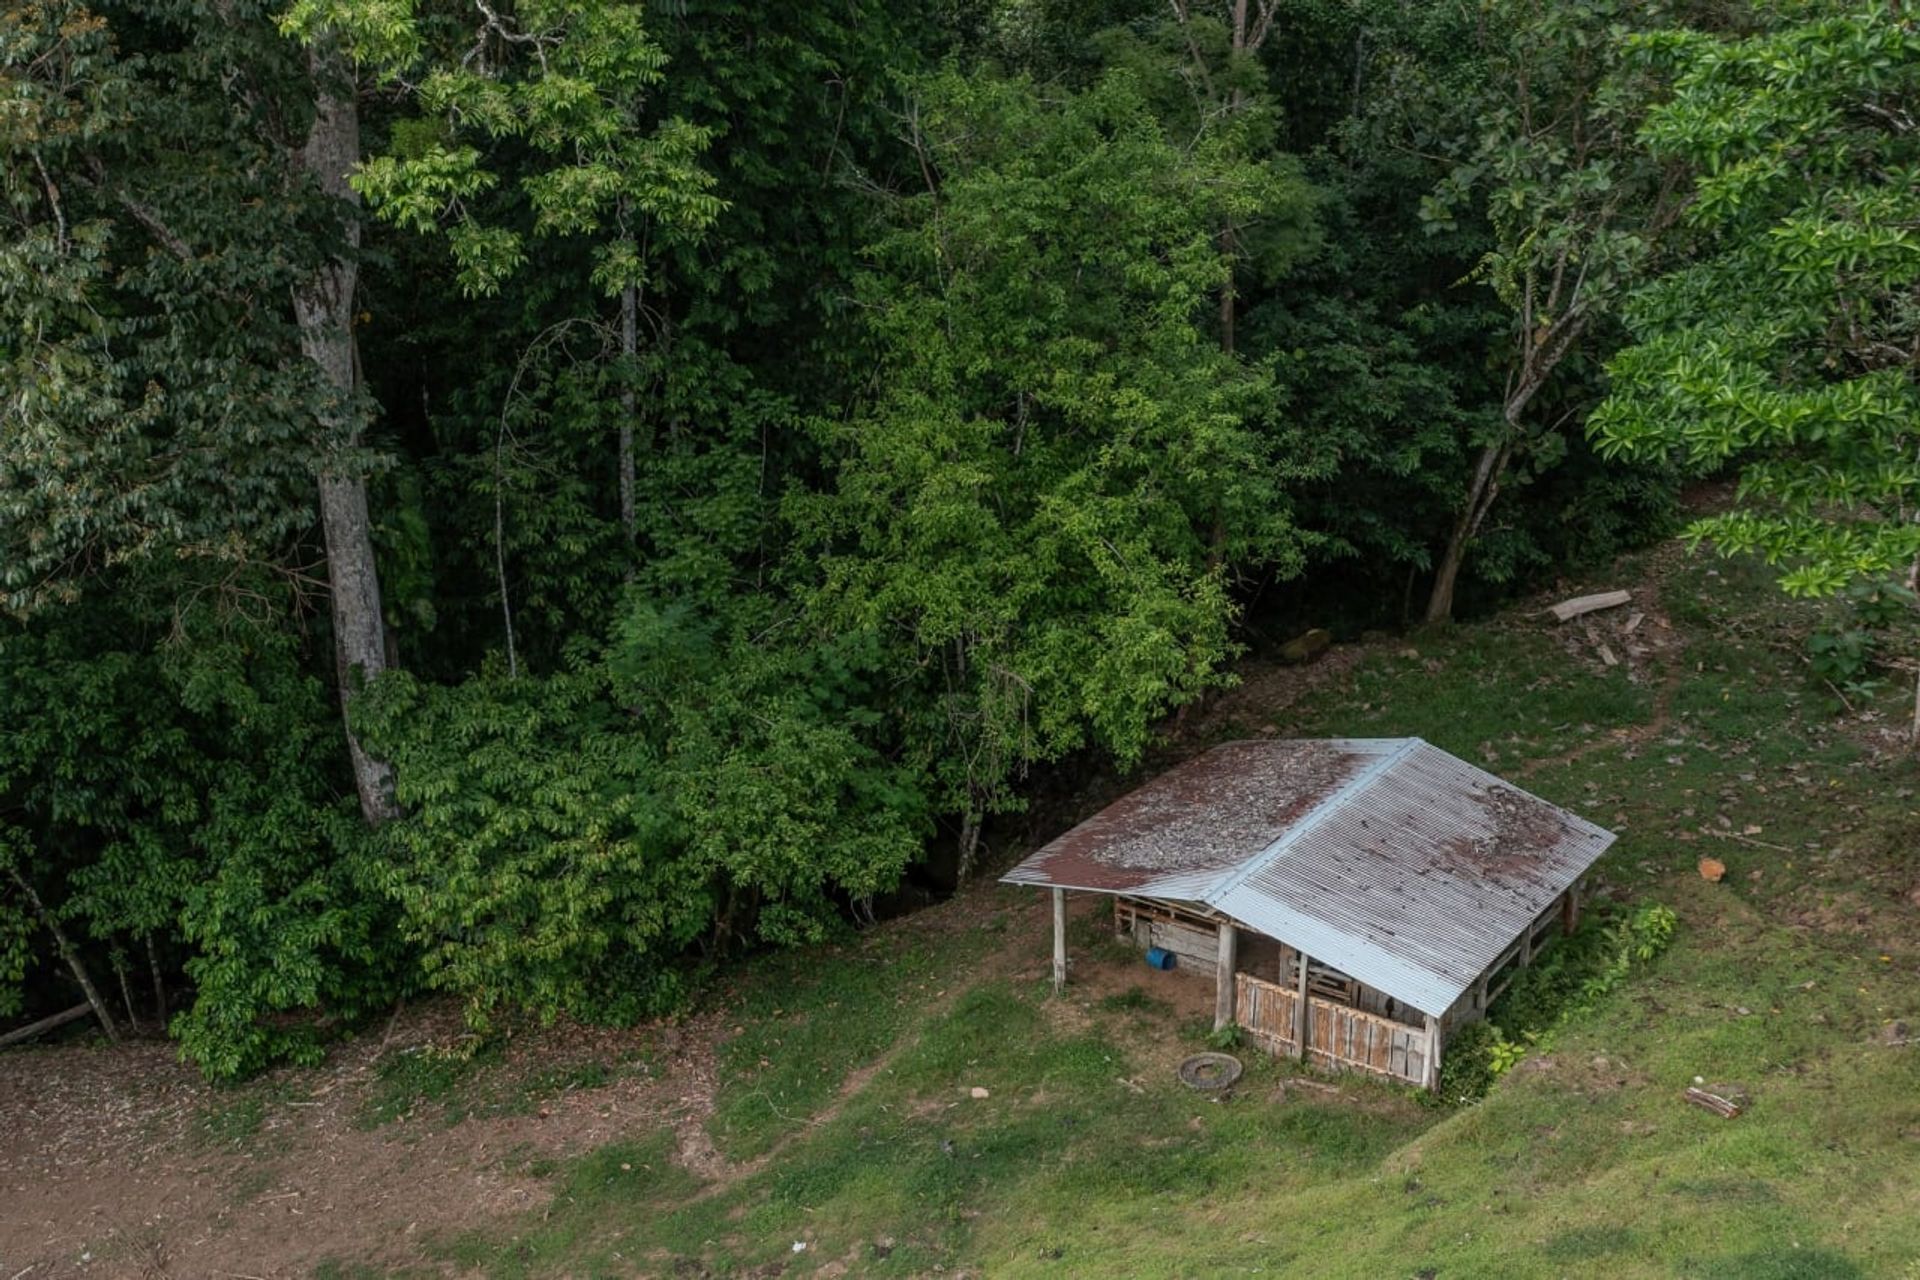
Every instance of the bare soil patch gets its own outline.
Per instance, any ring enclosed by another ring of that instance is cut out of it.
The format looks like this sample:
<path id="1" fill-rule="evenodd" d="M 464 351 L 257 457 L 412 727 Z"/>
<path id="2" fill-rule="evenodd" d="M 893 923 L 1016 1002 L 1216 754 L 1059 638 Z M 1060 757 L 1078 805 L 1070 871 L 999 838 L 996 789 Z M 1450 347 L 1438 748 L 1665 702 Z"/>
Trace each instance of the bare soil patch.
<path id="1" fill-rule="evenodd" d="M 7 1055 L 0 1065 L 0 1270 L 6 1280 L 75 1276 L 304 1276 L 330 1257 L 419 1267 L 427 1234 L 456 1232 L 540 1205 L 550 1193 L 538 1165 L 674 1122 L 711 1089 L 712 1028 L 698 1023 L 618 1032 L 563 1024 L 514 1036 L 489 1072 L 553 1071 L 588 1060 L 644 1059 L 653 1069 L 615 1072 L 599 1087 L 562 1088 L 518 1110 L 448 1123 L 438 1107 L 424 1105 L 402 1120 L 368 1128 L 365 1109 L 378 1087 L 379 1038 L 344 1044 L 320 1070 L 284 1070 L 238 1090 L 210 1086 L 163 1043 L 55 1047 Z M 438 1005 L 402 1012 L 387 1040 L 389 1054 L 459 1042 L 458 1012 Z"/>

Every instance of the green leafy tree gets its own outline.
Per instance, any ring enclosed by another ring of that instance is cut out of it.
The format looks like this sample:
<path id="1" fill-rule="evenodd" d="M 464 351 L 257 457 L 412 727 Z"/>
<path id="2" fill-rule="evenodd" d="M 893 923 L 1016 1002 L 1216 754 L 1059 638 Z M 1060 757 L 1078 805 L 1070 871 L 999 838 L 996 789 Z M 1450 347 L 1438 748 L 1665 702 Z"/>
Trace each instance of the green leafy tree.
<path id="1" fill-rule="evenodd" d="M 381 217 L 418 233 L 447 235 L 463 293 L 493 294 L 527 261 L 523 234 L 510 217 L 490 216 L 477 203 L 501 181 L 480 145 L 522 147 L 518 192 L 534 235 L 603 235 L 592 254 L 592 284 L 619 300 L 620 414 L 615 433 L 621 526 L 630 545 L 637 535 L 634 439 L 642 299 L 654 268 L 648 259 L 678 239 L 697 238 L 724 207 L 699 161 L 712 132 L 679 117 L 648 121 L 648 99 L 664 79 L 667 55 L 646 28 L 642 6 L 599 0 L 525 4 L 507 12 L 482 3 L 448 12 L 357 0 L 300 0 L 283 19 L 284 27 L 310 36 L 339 31 L 381 82 L 407 89 L 422 114 L 394 123 L 392 148 L 359 164 L 351 183 Z M 502 584 L 510 670 L 516 666 L 507 589 Z M 433 38 L 449 27 L 460 34 L 455 45 Z"/>
<path id="2" fill-rule="evenodd" d="M 899 199 L 895 233 L 878 243 L 860 293 L 884 356 L 873 398 L 846 419 L 819 422 L 833 484 L 791 502 L 803 552 L 819 561 L 808 612 L 829 630 L 885 637 L 889 668 L 914 674 L 902 720 L 909 758 L 939 780 L 941 808 L 963 815 L 962 860 L 970 859 L 982 816 L 1011 802 L 1008 782 L 1026 767 L 1092 741 L 1127 761 L 1139 757 L 1154 715 L 1197 694 L 1231 647 L 1223 564 L 1264 562 L 1297 572 L 1308 537 L 1290 521 L 1287 483 L 1297 465 L 1267 370 L 1221 349 L 1202 326 L 1230 268 L 1217 228 L 1307 200 L 1298 181 L 1204 138 L 1187 148 L 1169 139 L 1130 76 L 1116 73 L 1061 101 L 1023 82 L 947 76 L 924 85 L 910 121 L 926 188 Z"/>
<path id="3" fill-rule="evenodd" d="M 73 601 L 123 567 L 115 589 L 212 585 L 237 572 L 300 563 L 291 546 L 312 526 L 312 474 L 324 446 L 317 424 L 328 397 L 286 354 L 296 339 L 286 300 L 312 246 L 309 193 L 288 186 L 283 157 L 238 104 L 280 109 L 296 70 L 270 30 L 209 24 L 185 34 L 174 6 L 153 6 L 150 49 L 128 50 L 102 14 L 66 0 L 46 0 L 12 8 L 0 28 L 0 73 L 11 105 L 0 128 L 0 180 L 9 232 L 0 259 L 0 358 L 9 391 L 0 412 L 0 592 L 15 617 Z"/>
<path id="4" fill-rule="evenodd" d="M 1610 456 L 1674 455 L 1700 471 L 1737 466 L 1740 500 L 1731 510 L 1698 520 L 1690 532 L 1728 554 L 1755 552 L 1782 568 L 1781 586 L 1794 595 L 1829 595 L 1864 577 L 1913 573 L 1920 560 L 1920 48 L 1920 28 L 1896 7 L 1818 3 L 1762 15 L 1763 30 L 1731 37 L 1673 31 L 1632 41 L 1634 52 L 1672 70 L 1673 92 L 1650 110 L 1640 136 L 1653 154 L 1698 170 L 1686 216 L 1705 241 L 1697 260 L 1662 277 L 1635 296 L 1627 318 L 1637 341 L 1611 361 L 1612 393 L 1591 424 Z"/>
<path id="5" fill-rule="evenodd" d="M 1460 207 L 1482 201 L 1492 233 L 1492 246 L 1471 274 L 1492 289 L 1508 311 L 1508 335 L 1498 416 L 1486 422 L 1436 570 L 1425 613 L 1428 623 L 1450 619 L 1460 570 L 1517 456 L 1544 470 L 1566 452 L 1565 430 L 1579 417 L 1579 403 L 1543 421 L 1537 409 L 1544 390 L 1646 272 L 1679 211 L 1679 166 L 1644 151 L 1635 134 L 1649 94 L 1611 29 L 1624 21 L 1658 22 L 1662 13 L 1610 2 L 1563 5 L 1534 0 L 1505 0 L 1479 10 L 1471 29 L 1484 66 L 1469 95 L 1448 104 L 1416 92 L 1413 110 L 1465 111 L 1468 118 L 1448 131 L 1455 164 L 1426 203 L 1423 215 L 1436 229 L 1451 230 Z"/>

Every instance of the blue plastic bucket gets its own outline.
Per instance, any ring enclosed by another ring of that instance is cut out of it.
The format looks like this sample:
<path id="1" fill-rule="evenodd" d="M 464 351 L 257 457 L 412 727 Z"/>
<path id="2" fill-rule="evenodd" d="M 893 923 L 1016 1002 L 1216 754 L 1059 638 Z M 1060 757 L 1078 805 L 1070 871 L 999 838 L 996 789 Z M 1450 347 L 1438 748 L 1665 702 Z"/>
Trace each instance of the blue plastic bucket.
<path id="1" fill-rule="evenodd" d="M 1174 968 L 1176 963 L 1176 955 L 1170 951 L 1156 946 L 1148 949 L 1145 954 L 1147 965 L 1159 970 L 1170 970 Z"/>

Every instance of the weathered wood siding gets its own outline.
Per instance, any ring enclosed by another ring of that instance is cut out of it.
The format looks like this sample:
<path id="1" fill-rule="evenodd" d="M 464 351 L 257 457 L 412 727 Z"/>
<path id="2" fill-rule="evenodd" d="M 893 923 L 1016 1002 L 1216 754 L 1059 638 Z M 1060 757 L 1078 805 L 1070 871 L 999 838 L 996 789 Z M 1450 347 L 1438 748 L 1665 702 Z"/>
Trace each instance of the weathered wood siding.
<path id="1" fill-rule="evenodd" d="M 1116 934 L 1129 939 L 1143 950 L 1156 945 L 1176 955 L 1180 968 L 1212 972 L 1217 965 L 1219 949 L 1218 925 L 1195 914 L 1164 904 L 1119 897 L 1115 902 Z"/>
<path id="2" fill-rule="evenodd" d="M 1314 1065 L 1333 1070 L 1358 1070 L 1424 1086 L 1430 1044 L 1427 1030 L 1318 998 L 1310 998 L 1307 1060 Z M 1298 1006 L 1296 991 L 1241 972 L 1236 979 L 1236 1022 L 1260 1045 L 1276 1055 L 1292 1055 L 1297 1045 L 1295 1028 Z"/>
<path id="3" fill-rule="evenodd" d="M 1150 944 L 1176 954 L 1180 967 L 1211 971 L 1216 965 L 1218 950 L 1218 935 L 1216 930 L 1205 930 L 1179 923 L 1156 920 L 1151 923 Z"/>

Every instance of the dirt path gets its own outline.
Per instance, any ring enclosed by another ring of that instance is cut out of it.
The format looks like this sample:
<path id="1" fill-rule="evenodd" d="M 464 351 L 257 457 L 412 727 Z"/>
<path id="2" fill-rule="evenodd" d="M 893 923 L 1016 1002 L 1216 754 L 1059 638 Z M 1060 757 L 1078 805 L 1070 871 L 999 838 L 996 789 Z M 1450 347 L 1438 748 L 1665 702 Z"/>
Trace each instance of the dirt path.
<path id="1" fill-rule="evenodd" d="M 426 1234 L 460 1232 L 539 1205 L 552 1191 L 529 1167 L 668 1124 L 710 1098 L 712 1046 L 704 1028 L 651 1028 L 615 1033 L 576 1027 L 557 1027 L 515 1039 L 491 1073 L 643 1054 L 659 1070 L 618 1076 L 602 1087 L 564 1090 L 515 1112 L 449 1122 L 430 1106 L 406 1120 L 366 1129 L 363 1112 L 377 1084 L 377 1038 L 342 1047 L 321 1070 L 280 1072 L 241 1091 L 211 1088 L 164 1044 L 53 1048 L 5 1056 L 0 1071 L 0 1280 L 38 1280 L 74 1276 L 304 1277 L 330 1257 L 421 1266 Z M 397 1024 L 391 1048 L 402 1050 L 457 1040 L 457 1015 L 445 1007 L 410 1011 Z"/>

